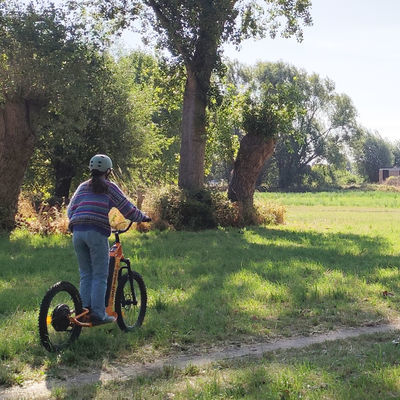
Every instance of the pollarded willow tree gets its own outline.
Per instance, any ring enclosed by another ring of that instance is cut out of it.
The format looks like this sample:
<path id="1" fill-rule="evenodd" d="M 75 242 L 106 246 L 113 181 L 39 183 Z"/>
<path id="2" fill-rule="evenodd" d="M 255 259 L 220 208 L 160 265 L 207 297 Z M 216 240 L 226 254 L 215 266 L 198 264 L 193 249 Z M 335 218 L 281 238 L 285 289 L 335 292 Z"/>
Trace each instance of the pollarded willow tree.
<path id="1" fill-rule="evenodd" d="M 282 131 L 294 135 L 293 122 L 298 114 L 301 114 L 304 110 L 299 100 L 301 96 L 298 85 L 284 77 L 278 79 L 267 79 L 263 81 L 254 81 L 248 90 L 243 113 L 243 128 L 246 134 L 241 141 L 234 165 L 232 176 L 228 190 L 228 196 L 231 201 L 237 202 L 242 206 L 244 221 L 251 223 L 254 210 L 253 203 L 256 181 L 265 163 L 273 154 L 278 136 Z M 276 68 L 275 73 L 279 76 L 282 71 Z"/>
<path id="2" fill-rule="evenodd" d="M 63 12 L 52 7 L 40 10 L 35 9 L 31 6 L 23 8 L 10 2 L 0 4 L 0 229 L 9 230 L 13 228 L 19 192 L 28 163 L 32 155 L 37 137 L 37 125 L 41 115 L 53 101 L 57 101 L 58 94 L 79 75 L 80 68 L 86 61 L 82 54 L 81 40 L 74 27 L 63 24 L 65 17 Z"/>
<path id="3" fill-rule="evenodd" d="M 66 8 L 57 8 L 43 0 L 35 5 L 16 1 L 0 2 L 0 230 L 12 230 L 21 186 L 29 163 L 36 146 L 40 144 L 42 161 L 49 161 L 56 175 L 56 193 L 66 197 L 71 179 L 75 172 L 70 167 L 75 167 L 76 161 L 88 155 L 99 140 L 99 123 L 96 127 L 94 118 L 87 118 L 91 112 L 99 121 L 104 115 L 104 104 L 100 108 L 99 103 L 103 98 L 109 102 L 113 98 L 109 94 L 100 99 L 96 78 L 104 80 L 108 77 L 101 73 L 105 66 L 98 52 L 102 47 L 102 32 L 87 28 L 85 21 L 74 19 Z M 114 131 L 121 132 L 121 125 L 116 124 L 118 118 L 110 119 L 109 124 L 113 126 Z M 122 111 L 113 104 L 108 105 L 109 114 Z M 94 130 L 89 133 L 88 124 Z M 107 129 L 101 128 L 104 133 Z"/>
<path id="4" fill-rule="evenodd" d="M 275 150 L 274 159 L 279 171 L 279 182 L 294 182 L 297 177 L 301 177 L 308 171 L 310 163 L 317 161 L 332 164 L 338 164 L 345 160 L 344 149 L 357 135 L 356 111 L 349 97 L 335 92 L 333 82 L 328 79 L 323 79 L 315 74 L 309 75 L 303 70 L 282 62 L 276 63 L 258 63 L 253 69 L 236 63 L 230 66 L 230 77 L 237 87 L 247 87 L 249 99 L 244 114 L 243 127 L 246 133 L 240 144 L 240 148 L 235 163 L 228 194 L 231 200 L 238 201 L 251 208 L 256 181 L 263 166 Z"/>
<path id="5" fill-rule="evenodd" d="M 128 21 L 139 17 L 152 26 L 157 35 L 159 45 L 167 49 L 186 66 L 186 83 L 184 92 L 179 174 L 179 186 L 185 189 L 195 190 L 203 187 L 204 177 L 204 166 L 206 139 L 206 114 L 210 85 L 211 74 L 219 65 L 222 44 L 228 42 L 239 45 L 243 39 L 264 37 L 269 34 L 273 39 L 279 31 L 285 37 L 296 36 L 298 40 L 302 40 L 302 26 L 311 24 L 310 8 L 312 0 L 156 0 L 115 0 L 105 1 L 98 1 L 98 9 L 105 18 L 114 20 L 125 26 Z"/>

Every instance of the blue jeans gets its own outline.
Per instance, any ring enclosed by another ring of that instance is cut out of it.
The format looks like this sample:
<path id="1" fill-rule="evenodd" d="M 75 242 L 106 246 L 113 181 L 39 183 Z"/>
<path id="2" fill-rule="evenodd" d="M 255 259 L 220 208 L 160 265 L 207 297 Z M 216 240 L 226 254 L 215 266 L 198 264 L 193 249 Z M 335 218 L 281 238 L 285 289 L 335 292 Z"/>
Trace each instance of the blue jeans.
<path id="1" fill-rule="evenodd" d="M 106 318 L 105 309 L 105 297 L 107 285 L 109 258 L 109 247 L 108 238 L 97 231 L 90 230 L 88 231 L 77 231 L 73 232 L 73 244 L 78 260 L 80 275 L 80 294 L 82 299 L 83 307 L 87 307 L 91 308 L 91 314 L 100 319 Z"/>

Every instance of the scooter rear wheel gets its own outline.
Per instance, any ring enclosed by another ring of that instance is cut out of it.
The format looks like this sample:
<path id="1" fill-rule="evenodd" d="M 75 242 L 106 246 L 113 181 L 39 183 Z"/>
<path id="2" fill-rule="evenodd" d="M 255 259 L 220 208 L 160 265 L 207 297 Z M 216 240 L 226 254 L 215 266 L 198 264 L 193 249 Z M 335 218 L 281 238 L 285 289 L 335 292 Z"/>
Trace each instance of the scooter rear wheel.
<path id="1" fill-rule="evenodd" d="M 42 301 L 40 307 L 38 322 L 40 340 L 43 346 L 50 352 L 56 352 L 62 350 L 68 346 L 79 337 L 82 327 L 70 322 L 70 318 L 78 315 L 82 313 L 82 303 L 79 292 L 71 283 L 65 281 L 61 281 L 52 286 L 47 292 Z"/>

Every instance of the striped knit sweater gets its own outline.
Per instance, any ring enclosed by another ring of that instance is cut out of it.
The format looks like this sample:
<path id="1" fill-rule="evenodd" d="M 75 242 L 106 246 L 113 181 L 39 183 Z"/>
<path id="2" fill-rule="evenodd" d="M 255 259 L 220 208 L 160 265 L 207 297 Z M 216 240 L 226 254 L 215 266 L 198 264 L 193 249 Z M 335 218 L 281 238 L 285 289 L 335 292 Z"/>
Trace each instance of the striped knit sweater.
<path id="1" fill-rule="evenodd" d="M 111 229 L 108 215 L 111 208 L 116 207 L 123 215 L 127 219 L 137 222 L 141 222 L 145 216 L 141 211 L 130 202 L 116 184 L 107 180 L 106 181 L 108 188 L 108 193 L 102 194 L 93 193 L 90 187 L 89 181 L 84 182 L 78 187 L 71 200 L 67 210 L 69 221 L 69 227 L 71 231 L 76 230 L 95 230 L 107 236 L 111 235 Z"/>

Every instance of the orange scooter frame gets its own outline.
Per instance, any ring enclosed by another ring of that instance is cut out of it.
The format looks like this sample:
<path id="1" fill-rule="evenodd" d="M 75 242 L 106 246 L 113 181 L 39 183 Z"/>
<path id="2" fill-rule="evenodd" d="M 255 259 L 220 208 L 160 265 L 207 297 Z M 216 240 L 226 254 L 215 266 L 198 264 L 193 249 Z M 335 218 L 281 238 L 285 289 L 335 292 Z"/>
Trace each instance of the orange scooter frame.
<path id="1" fill-rule="evenodd" d="M 113 316 L 118 319 L 118 315 L 115 311 L 114 308 L 116 291 L 118 283 L 119 272 L 121 268 L 121 260 L 124 259 L 123 254 L 122 247 L 120 242 L 116 242 L 110 249 L 109 256 L 110 256 L 109 269 L 109 274 L 106 295 L 106 312 L 108 316 Z M 88 319 L 90 310 L 86 308 L 83 308 L 83 312 L 78 315 L 74 317 L 70 316 L 71 323 L 82 327 L 91 327 L 94 325 L 89 321 L 84 321 Z M 124 260 L 126 262 L 130 260 Z"/>
<path id="2" fill-rule="evenodd" d="M 140 274 L 132 270 L 129 259 L 124 257 L 119 235 L 127 231 L 131 227 L 132 221 L 125 230 L 114 230 L 115 242 L 110 249 L 109 273 L 107 283 L 107 289 L 105 298 L 106 314 L 117 317 L 117 324 L 122 331 L 130 331 L 141 326 L 145 316 L 147 305 L 147 292 L 145 284 Z M 41 303 L 39 317 L 39 334 L 41 342 L 48 351 L 58 351 L 64 348 L 79 337 L 82 328 L 95 326 L 90 320 L 89 309 L 83 308 L 79 292 L 72 283 L 62 281 L 55 284 L 48 290 Z M 65 340 L 60 343 L 56 341 L 59 336 L 66 336 Z M 56 300 L 60 294 L 63 298 L 61 303 Z"/>

